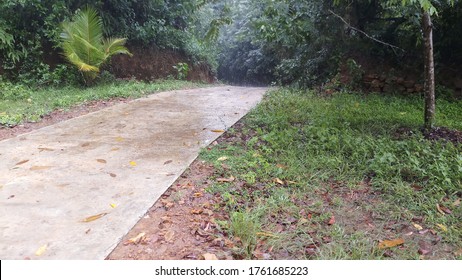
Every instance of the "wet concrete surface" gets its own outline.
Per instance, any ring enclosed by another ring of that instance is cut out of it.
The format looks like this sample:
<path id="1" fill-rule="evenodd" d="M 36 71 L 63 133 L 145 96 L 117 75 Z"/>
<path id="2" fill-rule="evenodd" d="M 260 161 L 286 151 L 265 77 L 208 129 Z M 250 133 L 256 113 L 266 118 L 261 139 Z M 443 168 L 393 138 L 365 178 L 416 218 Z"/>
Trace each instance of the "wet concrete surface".
<path id="1" fill-rule="evenodd" d="M 121 104 L 12 138 L 0 142 L 0 259 L 104 259 L 125 235 L 167 189 L 184 171 L 197 156 L 200 150 L 212 142 L 260 101 L 266 89 L 229 86 L 158 93 L 126 104 Z"/>

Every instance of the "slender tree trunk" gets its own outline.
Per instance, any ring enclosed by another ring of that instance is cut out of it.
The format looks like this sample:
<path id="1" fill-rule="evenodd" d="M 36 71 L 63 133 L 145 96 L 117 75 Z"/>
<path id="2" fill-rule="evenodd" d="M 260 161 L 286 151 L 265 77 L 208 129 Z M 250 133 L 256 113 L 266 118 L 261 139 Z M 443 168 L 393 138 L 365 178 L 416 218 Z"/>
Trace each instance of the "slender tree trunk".
<path id="1" fill-rule="evenodd" d="M 435 118 L 435 72 L 434 67 L 433 44 L 433 36 L 432 32 L 433 28 L 430 15 L 425 11 L 422 16 L 422 28 L 424 41 L 425 67 L 424 71 L 425 83 L 425 98 L 424 121 L 424 129 L 429 130 L 433 127 Z"/>

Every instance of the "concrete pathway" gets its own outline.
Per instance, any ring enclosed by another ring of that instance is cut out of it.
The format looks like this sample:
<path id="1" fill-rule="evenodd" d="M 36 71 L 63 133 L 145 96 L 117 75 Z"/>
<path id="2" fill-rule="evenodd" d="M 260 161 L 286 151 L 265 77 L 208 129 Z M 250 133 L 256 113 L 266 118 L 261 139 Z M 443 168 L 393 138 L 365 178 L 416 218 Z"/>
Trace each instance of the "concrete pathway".
<path id="1" fill-rule="evenodd" d="M 0 142 L 0 259 L 104 259 L 125 235 L 167 189 L 183 172 L 197 156 L 200 149 L 208 145 L 243 116 L 260 101 L 266 89 L 262 88 L 218 87 L 158 93 L 126 104 L 122 104 L 9 139 Z"/>

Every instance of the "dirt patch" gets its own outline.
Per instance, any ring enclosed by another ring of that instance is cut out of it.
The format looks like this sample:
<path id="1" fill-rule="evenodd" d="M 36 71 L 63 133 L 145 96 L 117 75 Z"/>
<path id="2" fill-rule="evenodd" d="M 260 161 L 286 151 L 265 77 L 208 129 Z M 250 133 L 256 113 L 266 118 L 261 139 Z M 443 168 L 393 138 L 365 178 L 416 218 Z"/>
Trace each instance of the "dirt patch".
<path id="1" fill-rule="evenodd" d="M 426 138 L 430 140 L 442 140 L 451 142 L 455 144 L 462 144 L 462 131 L 456 130 L 452 130 L 448 128 L 442 127 L 436 127 L 429 131 L 424 133 L 425 138 Z"/>
<path id="2" fill-rule="evenodd" d="M 111 62 L 110 71 L 118 78 L 130 79 L 133 78 L 150 81 L 165 78 L 169 76 L 176 77 L 178 71 L 172 67 L 180 63 L 187 63 L 190 68 L 186 79 L 193 81 L 200 81 L 209 83 L 213 83 L 215 80 L 215 76 L 212 72 L 209 65 L 202 63 L 193 63 L 188 57 L 181 53 L 173 50 L 161 50 L 154 48 L 144 48 L 133 46 L 129 46 L 130 51 L 133 53 L 133 57 L 125 56 L 115 56 Z"/>
<path id="3" fill-rule="evenodd" d="M 216 221 L 227 219 L 226 215 L 215 208 L 218 199 L 213 194 L 207 193 L 205 189 L 212 183 L 209 178 L 215 172 L 213 167 L 197 159 L 189 168 L 169 189 L 123 239 L 120 243 L 108 257 L 108 259 L 133 259 L 137 260 L 146 259 L 156 259 L 160 260 L 171 259 L 202 259 L 206 258 L 233 259 L 231 249 L 234 245 L 218 228 Z"/>

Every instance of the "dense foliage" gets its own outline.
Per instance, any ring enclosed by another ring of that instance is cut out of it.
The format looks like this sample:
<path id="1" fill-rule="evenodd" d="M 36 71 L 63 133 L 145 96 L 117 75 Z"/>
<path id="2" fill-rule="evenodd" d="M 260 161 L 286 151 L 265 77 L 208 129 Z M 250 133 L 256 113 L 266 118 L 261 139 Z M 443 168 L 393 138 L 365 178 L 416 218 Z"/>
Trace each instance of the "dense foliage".
<path id="1" fill-rule="evenodd" d="M 74 13 L 88 5 L 94 7 L 100 14 L 103 19 L 105 36 L 128 38 L 128 44 L 145 47 L 164 48 L 179 50 L 197 60 L 212 60 L 208 56 L 210 52 L 199 42 L 194 29 L 190 28 L 198 19 L 198 10 L 205 6 L 209 1 L 205 0 L 142 0 L 138 1 L 122 0 L 100 0 L 96 1 L 80 0 L 2 0 L 0 4 L 0 74 L 12 80 L 29 81 L 47 84 L 54 82 L 49 76 L 60 75 L 62 66 L 58 67 L 57 73 L 49 69 L 64 62 L 59 56 L 60 26 L 61 22 L 71 19 Z M 57 79 L 65 80 L 64 76 Z"/>
<path id="2" fill-rule="evenodd" d="M 357 60 L 368 60 L 376 66 L 381 66 L 384 62 L 392 67 L 413 71 L 422 69 L 423 62 L 420 17 L 421 5 L 432 11 L 439 11 L 434 15 L 436 60 L 440 69 L 454 66 L 462 62 L 461 51 L 462 47 L 461 36 L 456 35 L 462 30 L 462 3 L 458 1 L 408 1 L 348 0 L 336 1 L 322 0 L 306 1 L 284 0 L 280 1 L 266 0 L 234 0 L 232 6 L 234 23 L 228 27 L 221 38 L 220 77 L 233 82 L 264 83 L 276 80 L 282 84 L 295 83 L 305 86 L 324 82 L 339 72 L 339 67 L 350 58 Z"/>

